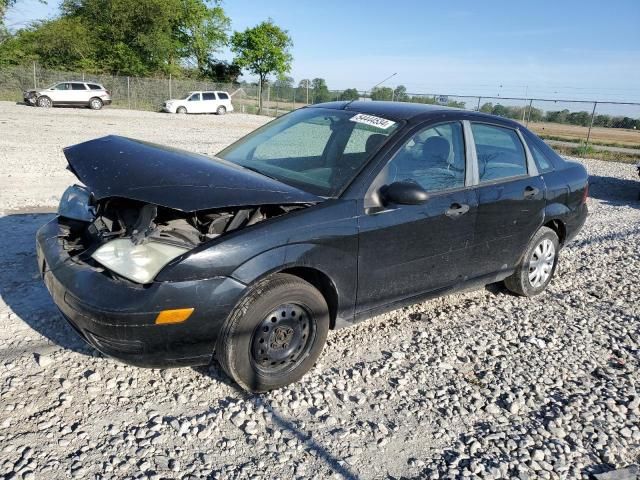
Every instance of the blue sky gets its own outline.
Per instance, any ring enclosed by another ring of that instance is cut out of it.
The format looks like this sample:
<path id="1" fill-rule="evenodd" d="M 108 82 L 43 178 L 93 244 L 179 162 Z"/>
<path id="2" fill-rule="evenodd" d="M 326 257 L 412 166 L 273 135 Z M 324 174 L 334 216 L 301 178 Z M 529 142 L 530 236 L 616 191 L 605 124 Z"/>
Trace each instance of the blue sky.
<path id="1" fill-rule="evenodd" d="M 366 90 L 394 72 L 398 73 L 387 85 L 404 84 L 410 92 L 514 96 L 535 96 L 548 98 L 597 99 L 640 101 L 640 0 L 594 1 L 539 0 L 535 2 L 458 0 L 451 2 L 368 0 L 370 1 L 330 0 L 307 2 L 296 0 L 272 0 L 266 1 L 228 0 L 222 3 L 236 30 L 241 30 L 270 17 L 292 35 L 294 61 L 291 74 L 295 79 L 324 77 L 330 88 L 341 89 L 351 87 Z M 29 21 L 54 16 L 57 11 L 57 0 L 50 0 L 46 6 L 34 0 L 20 0 L 8 15 L 8 23 L 15 28 Z M 230 57 L 229 52 L 222 52 L 221 57 Z"/>

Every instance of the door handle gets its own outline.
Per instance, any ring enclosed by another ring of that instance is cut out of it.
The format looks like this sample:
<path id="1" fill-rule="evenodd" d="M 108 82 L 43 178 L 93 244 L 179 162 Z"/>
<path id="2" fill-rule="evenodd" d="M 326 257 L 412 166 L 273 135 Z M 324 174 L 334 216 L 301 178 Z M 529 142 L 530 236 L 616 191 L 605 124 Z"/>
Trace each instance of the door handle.
<path id="1" fill-rule="evenodd" d="M 460 216 L 468 212 L 470 207 L 466 204 L 453 203 L 446 211 L 445 213 L 448 217 L 455 218 Z"/>
<path id="2" fill-rule="evenodd" d="M 537 196 L 540 191 L 537 187 L 527 186 L 524 191 L 524 198 L 532 198 L 536 196 Z"/>

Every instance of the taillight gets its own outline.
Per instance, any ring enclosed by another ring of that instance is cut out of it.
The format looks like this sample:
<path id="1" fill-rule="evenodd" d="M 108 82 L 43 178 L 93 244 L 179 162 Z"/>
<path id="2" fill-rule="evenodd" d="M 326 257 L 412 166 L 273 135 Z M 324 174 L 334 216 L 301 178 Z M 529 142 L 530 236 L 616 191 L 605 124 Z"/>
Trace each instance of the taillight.
<path id="1" fill-rule="evenodd" d="M 582 202 L 580 203 L 585 204 L 587 201 L 589 190 L 589 183 L 587 182 L 583 191 Z"/>
<path id="2" fill-rule="evenodd" d="M 110 97 L 111 93 L 109 90 L 108 90 L 106 90 L 107 95 L 109 95 Z"/>

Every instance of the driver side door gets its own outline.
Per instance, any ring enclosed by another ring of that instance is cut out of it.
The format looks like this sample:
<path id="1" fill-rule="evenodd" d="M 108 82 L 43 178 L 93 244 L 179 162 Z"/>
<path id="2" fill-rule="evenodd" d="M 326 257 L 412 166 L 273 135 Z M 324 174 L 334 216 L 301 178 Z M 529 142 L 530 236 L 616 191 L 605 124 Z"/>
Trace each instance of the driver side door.
<path id="1" fill-rule="evenodd" d="M 465 280 L 471 273 L 467 270 L 469 250 L 473 243 L 477 204 L 474 192 L 469 187 L 471 176 L 467 174 L 470 168 L 465 153 L 464 124 L 456 121 L 417 129 L 394 154 L 373 182 L 366 196 L 363 211 L 359 218 L 359 243 L 357 313 L 364 314 L 368 311 L 425 294 L 442 290 Z M 387 203 L 376 194 L 381 187 L 397 181 L 412 181 L 418 183 L 428 194 L 427 202 L 417 205 L 400 205 Z"/>

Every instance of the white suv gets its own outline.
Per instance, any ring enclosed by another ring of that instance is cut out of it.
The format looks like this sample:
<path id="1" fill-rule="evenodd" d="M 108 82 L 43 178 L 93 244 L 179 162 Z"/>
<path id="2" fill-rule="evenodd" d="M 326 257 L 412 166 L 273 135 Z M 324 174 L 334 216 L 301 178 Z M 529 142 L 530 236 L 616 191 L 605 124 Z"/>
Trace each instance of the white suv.
<path id="1" fill-rule="evenodd" d="M 181 99 L 171 99 L 164 102 L 162 110 L 166 112 L 183 114 L 190 113 L 216 113 L 220 115 L 233 111 L 233 107 L 230 96 L 227 92 L 219 91 L 195 91 L 189 93 Z"/>
<path id="2" fill-rule="evenodd" d="M 35 105 L 46 108 L 54 106 L 85 106 L 95 110 L 101 109 L 103 105 L 111 104 L 111 93 L 101 85 L 95 82 L 73 81 L 58 83 L 44 90 L 30 90 L 23 93 L 23 97 L 26 104 L 31 105 Z"/>

